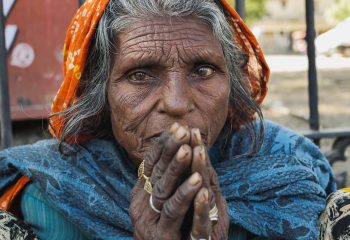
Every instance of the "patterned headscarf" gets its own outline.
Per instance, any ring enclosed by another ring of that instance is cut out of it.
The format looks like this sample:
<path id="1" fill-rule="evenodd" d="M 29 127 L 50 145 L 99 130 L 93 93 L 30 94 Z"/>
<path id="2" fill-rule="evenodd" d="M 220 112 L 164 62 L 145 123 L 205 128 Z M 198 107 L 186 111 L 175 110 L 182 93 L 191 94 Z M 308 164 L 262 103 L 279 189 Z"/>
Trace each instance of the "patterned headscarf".
<path id="1" fill-rule="evenodd" d="M 92 39 L 98 23 L 109 1 L 107 0 L 87 0 L 77 12 L 72 21 L 69 27 L 66 38 L 63 52 L 64 56 L 64 80 L 52 104 L 51 111 L 52 114 L 61 112 L 72 106 L 77 98 L 77 91 L 80 79 L 84 69 L 90 43 Z M 225 14 L 232 28 L 236 42 L 239 46 L 248 56 L 248 60 L 245 67 L 249 80 L 248 87 L 253 98 L 260 106 L 267 92 L 266 86 L 270 72 L 262 51 L 256 39 L 235 10 L 230 5 L 226 0 L 219 0 L 220 5 L 223 7 Z M 63 115 L 56 115 L 50 118 L 50 131 L 53 136 L 60 138 L 63 129 L 65 125 L 66 121 Z"/>

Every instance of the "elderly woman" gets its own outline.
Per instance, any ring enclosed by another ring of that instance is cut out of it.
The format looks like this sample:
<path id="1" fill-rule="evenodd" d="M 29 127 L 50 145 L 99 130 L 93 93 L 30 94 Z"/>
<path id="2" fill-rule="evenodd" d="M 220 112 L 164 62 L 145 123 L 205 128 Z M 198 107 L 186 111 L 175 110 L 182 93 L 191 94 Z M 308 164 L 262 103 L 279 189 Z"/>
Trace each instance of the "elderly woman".
<path id="1" fill-rule="evenodd" d="M 64 52 L 64 81 L 53 103 L 50 121 L 51 132 L 58 140 L 45 140 L 32 145 L 13 148 L 1 152 L 0 173 L 1 206 L 5 210 L 14 213 L 28 224 L 40 239 L 118 239 L 122 238 L 151 239 L 249 239 L 255 237 L 266 237 L 270 239 L 316 239 L 318 218 L 325 206 L 326 196 L 336 189 L 331 168 L 316 146 L 306 139 L 280 126 L 262 120 L 260 105 L 267 91 L 266 87 L 269 71 L 260 48 L 252 34 L 225 0 L 88 0 L 77 12 L 68 30 Z"/>

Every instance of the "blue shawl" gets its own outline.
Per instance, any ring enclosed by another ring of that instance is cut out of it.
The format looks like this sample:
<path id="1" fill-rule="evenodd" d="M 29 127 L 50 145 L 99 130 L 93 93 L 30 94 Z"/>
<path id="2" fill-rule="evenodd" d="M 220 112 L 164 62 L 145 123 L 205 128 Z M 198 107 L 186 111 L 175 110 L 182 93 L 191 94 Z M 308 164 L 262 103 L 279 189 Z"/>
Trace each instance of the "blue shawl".
<path id="1" fill-rule="evenodd" d="M 271 122 L 265 121 L 265 129 L 264 142 L 258 154 L 254 156 L 239 156 L 247 152 L 251 144 L 248 132 L 245 128 L 234 134 L 224 148 L 224 139 L 221 134 L 209 153 L 212 163 L 217 172 L 222 192 L 228 204 L 228 214 L 232 224 L 238 225 L 257 235 L 272 238 L 295 239 L 317 239 L 317 223 L 319 214 L 324 210 L 327 195 L 335 190 L 335 184 L 330 165 L 316 146 L 307 139 Z M 44 140 L 32 145 L 14 147 L 0 152 L 0 193 L 22 175 L 29 177 L 65 217 L 76 224 L 83 232 L 100 239 L 114 239 L 131 238 L 133 230 L 128 211 L 131 190 L 137 180 L 136 169 L 127 158 L 123 149 L 114 141 L 96 139 L 77 145 L 63 145 L 63 155 L 59 152 L 57 140 Z"/>

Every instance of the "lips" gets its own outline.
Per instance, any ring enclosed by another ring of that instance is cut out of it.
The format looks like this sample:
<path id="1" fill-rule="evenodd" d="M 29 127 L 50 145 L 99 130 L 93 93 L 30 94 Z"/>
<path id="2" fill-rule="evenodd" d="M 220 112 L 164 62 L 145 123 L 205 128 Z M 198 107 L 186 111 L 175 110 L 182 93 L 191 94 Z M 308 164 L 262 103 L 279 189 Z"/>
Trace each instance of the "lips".
<path id="1" fill-rule="evenodd" d="M 160 137 L 163 132 L 163 131 L 150 135 L 152 136 L 145 138 L 145 141 L 155 142 L 159 142 Z M 200 132 L 202 141 L 204 145 L 207 145 L 207 135 L 205 134 L 201 131 Z"/>

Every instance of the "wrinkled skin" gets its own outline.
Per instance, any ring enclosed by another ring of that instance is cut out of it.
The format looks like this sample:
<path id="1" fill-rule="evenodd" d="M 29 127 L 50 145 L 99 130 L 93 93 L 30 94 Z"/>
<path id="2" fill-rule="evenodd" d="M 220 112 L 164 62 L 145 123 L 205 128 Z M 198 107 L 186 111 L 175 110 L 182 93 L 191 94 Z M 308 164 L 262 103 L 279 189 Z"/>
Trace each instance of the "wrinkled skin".
<path id="1" fill-rule="evenodd" d="M 130 210 L 130 216 L 134 226 L 134 234 L 136 239 L 182 239 L 190 237 L 183 227 L 190 225 L 190 230 L 195 238 L 227 239 L 228 221 L 225 201 L 221 194 L 215 171 L 211 166 L 207 150 L 213 144 L 226 121 L 229 95 L 228 75 L 221 46 L 206 23 L 196 18 L 159 18 L 136 22 L 117 36 L 118 51 L 108 88 L 108 99 L 111 111 L 111 119 L 114 136 L 126 150 L 131 160 L 137 165 L 145 158 L 145 175 L 150 176 L 153 187 L 152 198 L 155 207 L 161 210 L 160 214 L 151 209 L 149 203 L 150 195 L 143 190 L 144 180 L 139 180 L 134 187 Z M 219 223 L 212 226 L 208 214 L 215 202 L 219 210 Z"/>

